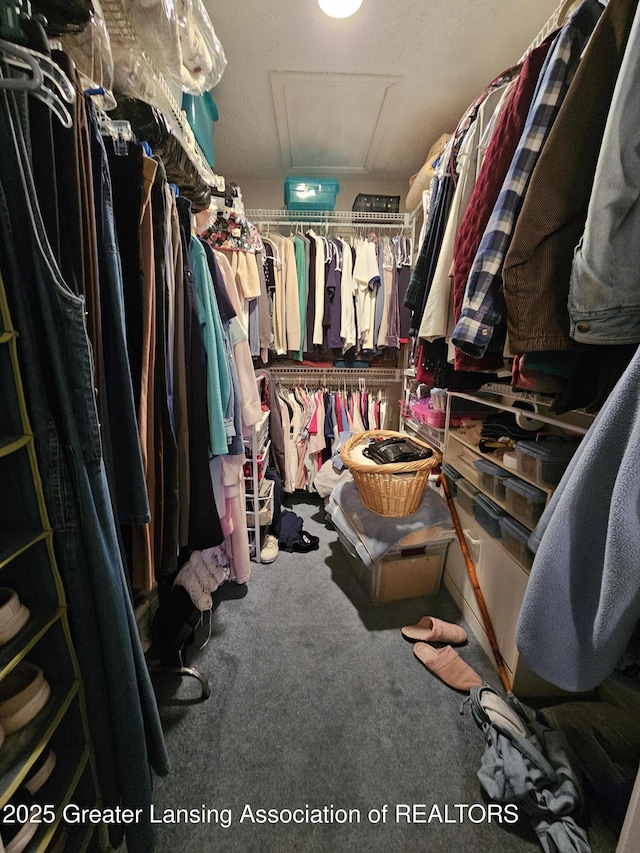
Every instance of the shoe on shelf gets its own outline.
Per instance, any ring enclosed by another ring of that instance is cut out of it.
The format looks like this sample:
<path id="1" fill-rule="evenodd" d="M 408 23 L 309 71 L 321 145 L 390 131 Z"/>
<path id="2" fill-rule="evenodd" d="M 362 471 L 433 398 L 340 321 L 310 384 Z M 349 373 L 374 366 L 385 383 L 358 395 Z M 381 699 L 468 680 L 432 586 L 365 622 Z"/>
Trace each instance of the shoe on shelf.
<path id="1" fill-rule="evenodd" d="M 36 665 L 23 659 L 6 675 L 0 683 L 0 724 L 6 734 L 10 734 L 21 729 L 34 719 L 48 701 L 50 694 L 50 686 L 40 668 Z"/>
<path id="2" fill-rule="evenodd" d="M 25 787 L 21 786 L 14 793 L 8 801 L 8 805 L 13 808 L 12 813 L 16 816 L 10 821 L 5 821 L 4 812 L 0 816 L 0 830 L 4 846 L 0 848 L 7 853 L 21 853 L 26 849 L 37 830 L 39 825 L 36 821 L 32 821 L 28 819 L 35 802 L 31 794 Z"/>
<path id="3" fill-rule="evenodd" d="M 29 619 L 30 613 L 27 607 L 21 603 L 17 594 L 13 589 L 2 587 L 0 590 L 0 646 L 6 643 L 10 640 L 21 630 Z"/>
<path id="4" fill-rule="evenodd" d="M 272 563 L 277 559 L 279 552 L 278 538 L 271 534 L 267 534 L 264 539 L 260 552 L 260 559 L 262 563 Z"/>
<path id="5" fill-rule="evenodd" d="M 46 749 L 40 755 L 29 771 L 23 783 L 24 788 L 32 795 L 36 794 L 49 778 L 55 767 L 56 763 L 56 755 L 52 749 Z"/>

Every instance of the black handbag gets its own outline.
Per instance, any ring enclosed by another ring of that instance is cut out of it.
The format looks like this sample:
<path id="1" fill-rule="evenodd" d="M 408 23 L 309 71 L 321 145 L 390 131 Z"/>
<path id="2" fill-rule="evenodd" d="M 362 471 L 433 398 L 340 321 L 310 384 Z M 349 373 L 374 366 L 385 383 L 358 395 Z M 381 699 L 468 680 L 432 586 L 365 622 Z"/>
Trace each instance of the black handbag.
<path id="1" fill-rule="evenodd" d="M 362 451 L 364 456 L 379 464 L 402 463 L 425 460 L 433 455 L 433 449 L 419 445 L 405 437 L 394 437 L 380 440 L 373 439 Z"/>

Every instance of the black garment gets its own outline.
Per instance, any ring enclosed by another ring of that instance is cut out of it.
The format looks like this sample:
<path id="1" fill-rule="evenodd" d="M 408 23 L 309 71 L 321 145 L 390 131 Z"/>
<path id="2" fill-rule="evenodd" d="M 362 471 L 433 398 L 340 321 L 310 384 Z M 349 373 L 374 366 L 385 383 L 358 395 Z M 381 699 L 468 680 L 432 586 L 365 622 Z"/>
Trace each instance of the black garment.
<path id="1" fill-rule="evenodd" d="M 80 181 L 80 152 L 79 127 L 85 119 L 85 101 L 79 95 L 76 100 L 73 127 L 66 129 L 57 120 L 53 124 L 53 137 L 56 163 L 55 176 L 57 189 L 59 230 L 66 237 L 60 243 L 60 269 L 63 277 L 69 286 L 76 294 L 80 293 L 81 284 L 84 280 L 84 271 L 82 209 Z M 52 51 L 52 58 L 62 69 L 70 80 L 76 80 L 76 73 L 72 62 L 66 54 L 61 51 Z"/>
<path id="2" fill-rule="evenodd" d="M 112 180 L 114 215 L 121 261 L 124 291 L 125 311 L 127 322 L 127 342 L 136 410 L 139 411 L 142 367 L 142 330 L 143 326 L 142 289 L 142 275 L 140 261 L 139 227 L 140 223 L 143 187 L 143 149 L 136 143 L 128 142 L 126 155 L 116 155 L 113 145 L 106 145 L 106 151 Z"/>
<path id="3" fill-rule="evenodd" d="M 30 127 L 38 128 L 38 132 L 30 134 L 30 143 L 32 151 L 32 166 L 36 186 L 43 189 L 38 198 L 48 240 L 56 260 L 60 261 L 60 233 L 58 217 L 58 204 L 56 178 L 56 150 L 54 146 L 53 128 L 54 122 L 59 123 L 47 105 L 35 98 L 29 98 L 28 105 Z M 22 21 L 22 27 L 27 36 L 27 46 L 51 58 L 51 52 L 46 34 L 39 22 L 32 18 Z"/>
<path id="4" fill-rule="evenodd" d="M 155 481 L 156 487 L 154 523 L 154 536 L 155 572 L 156 578 L 167 575 L 176 570 L 179 545 L 179 510 L 178 455 L 176 439 L 169 410 L 168 391 L 168 338 L 167 317 L 169 312 L 165 247 L 171 236 L 167 232 L 167 203 L 166 199 L 167 181 L 163 163 L 159 160 L 151 193 L 155 271 L 155 329 L 154 410 Z"/>
<path id="5" fill-rule="evenodd" d="M 146 484 L 142 462 L 123 314 L 123 283 L 116 234 L 113 222 L 112 193 L 109 167 L 93 104 L 88 100 L 86 115 L 91 154 L 95 225 L 97 239 L 100 311 L 100 334 L 103 347 L 102 372 L 102 432 L 105 461 L 114 508 L 121 524 L 146 524 L 150 518 Z"/>
<path id="6" fill-rule="evenodd" d="M 307 234 L 309 238 L 309 257 L 308 280 L 306 318 L 306 348 L 304 348 L 304 341 L 301 342 L 305 353 L 311 353 L 313 350 L 313 334 L 315 314 L 316 271 L 316 262 L 317 248 L 315 240 Z M 318 285 L 324 287 L 324 281 Z"/>
<path id="7" fill-rule="evenodd" d="M 224 539 L 211 482 L 209 467 L 208 439 L 209 435 L 208 424 L 205 364 L 192 270 L 189 263 L 189 251 L 191 220 L 191 206 L 188 200 L 180 196 L 177 201 L 183 247 L 185 299 L 185 353 L 187 377 L 187 398 L 189 429 L 189 469 L 190 477 L 189 532 L 187 545 L 190 550 L 202 550 L 222 543 Z"/>
<path id="8" fill-rule="evenodd" d="M 282 481 L 286 480 L 285 445 L 285 439 L 278 395 L 272 374 L 268 371 L 263 369 L 256 373 L 256 379 L 260 381 L 260 392 L 263 409 L 266 404 L 269 411 L 269 433 L 271 440 L 271 461 Z"/>
<path id="9" fill-rule="evenodd" d="M 283 490 L 282 482 L 276 470 L 272 468 L 268 468 L 265 474 L 266 479 L 274 481 L 273 496 L 273 508 L 272 519 L 269 528 L 269 532 L 273 534 L 276 538 L 280 539 L 282 512 Z"/>
<path id="10" fill-rule="evenodd" d="M 237 314 L 229 298 L 225 282 L 212 248 L 206 240 L 199 238 L 199 240 L 205 250 L 208 266 L 212 279 L 217 303 L 222 323 L 225 324 L 238 315 Z"/>
<path id="11" fill-rule="evenodd" d="M 278 538 L 280 550 L 294 551 L 294 543 L 299 539 L 303 526 L 303 519 L 291 510 L 284 509 L 281 516 L 280 531 Z"/>

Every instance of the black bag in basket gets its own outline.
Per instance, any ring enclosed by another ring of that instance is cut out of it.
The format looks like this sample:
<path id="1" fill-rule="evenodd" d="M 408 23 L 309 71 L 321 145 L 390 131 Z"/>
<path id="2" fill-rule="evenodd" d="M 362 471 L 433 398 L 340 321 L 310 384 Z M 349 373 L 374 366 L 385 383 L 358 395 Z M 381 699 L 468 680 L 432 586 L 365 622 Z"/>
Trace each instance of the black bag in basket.
<path id="1" fill-rule="evenodd" d="M 419 461 L 430 458 L 433 454 L 433 450 L 419 445 L 405 437 L 395 437 L 386 439 L 372 441 L 362 451 L 364 456 L 379 464 L 400 463 Z"/>

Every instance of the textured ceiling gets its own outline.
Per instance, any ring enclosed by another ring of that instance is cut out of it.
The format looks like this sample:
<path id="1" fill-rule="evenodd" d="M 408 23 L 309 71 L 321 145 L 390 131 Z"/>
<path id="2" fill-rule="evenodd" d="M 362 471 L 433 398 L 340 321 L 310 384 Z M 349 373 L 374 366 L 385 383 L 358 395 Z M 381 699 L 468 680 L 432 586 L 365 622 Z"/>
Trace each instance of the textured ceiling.
<path id="1" fill-rule="evenodd" d="M 458 118 L 484 85 L 504 69 L 517 62 L 558 5 L 557 0 L 366 0 L 354 17 L 338 21 L 324 16 L 315 0 L 204 0 L 229 62 L 222 79 L 212 93 L 221 113 L 215 129 L 216 171 L 232 178 L 280 178 L 304 168 L 312 175 L 342 168 L 341 173 L 366 174 L 379 180 L 405 179 L 421 167 L 430 146 L 443 132 L 452 130 Z"/>

